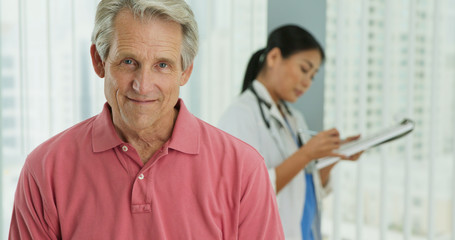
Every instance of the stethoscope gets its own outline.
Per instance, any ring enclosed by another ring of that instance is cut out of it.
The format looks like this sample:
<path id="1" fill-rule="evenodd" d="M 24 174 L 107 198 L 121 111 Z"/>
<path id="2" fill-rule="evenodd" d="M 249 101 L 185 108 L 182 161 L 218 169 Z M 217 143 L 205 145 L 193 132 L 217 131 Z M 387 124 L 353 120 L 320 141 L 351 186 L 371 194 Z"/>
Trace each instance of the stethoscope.
<path id="1" fill-rule="evenodd" d="M 259 109 L 260 109 L 261 116 L 263 120 L 264 123 L 269 131 L 271 130 L 270 122 L 269 122 L 265 116 L 262 106 L 262 104 L 264 105 L 270 110 L 272 106 L 271 104 L 267 102 L 259 96 L 253 86 L 253 84 L 250 84 L 248 88 L 253 94 L 256 97 Z M 298 132 L 296 132 L 297 144 L 299 147 L 303 145 L 303 142 Z M 283 101 L 282 104 L 289 115 L 292 116 L 292 114 L 290 110 L 286 104 Z"/>
<path id="2" fill-rule="evenodd" d="M 258 106 L 260 110 L 261 116 L 265 125 L 267 126 L 267 128 L 272 135 L 273 136 L 274 135 L 271 128 L 270 123 L 265 116 L 262 106 L 262 104 L 264 105 L 270 110 L 272 106 L 271 104 L 267 102 L 259 96 L 253 86 L 253 84 L 250 84 L 248 88 L 253 94 L 256 97 Z M 277 145 L 282 147 L 278 147 L 278 148 L 281 153 L 282 157 L 286 158 L 286 155 L 284 151 L 284 147 L 279 140 L 278 137 L 273 137 Z M 299 148 L 303 146 L 303 142 L 299 132 L 296 132 L 296 143 Z M 292 114 L 286 103 L 282 102 L 282 104 L 289 115 L 292 116 Z M 311 171 L 313 170 L 308 170 L 309 173 L 313 172 Z M 313 167 L 315 166 L 313 163 Z M 291 129 L 288 130 L 292 131 Z M 305 171 L 307 171 L 306 168 Z"/>

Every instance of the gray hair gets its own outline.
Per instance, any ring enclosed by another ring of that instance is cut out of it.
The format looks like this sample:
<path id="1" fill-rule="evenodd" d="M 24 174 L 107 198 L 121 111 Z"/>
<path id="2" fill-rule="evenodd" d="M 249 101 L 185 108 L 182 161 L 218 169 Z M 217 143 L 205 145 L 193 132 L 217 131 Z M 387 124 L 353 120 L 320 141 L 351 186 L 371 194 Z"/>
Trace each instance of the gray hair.
<path id="1" fill-rule="evenodd" d="M 182 28 L 182 66 L 184 70 L 193 62 L 198 50 L 198 28 L 192 10 L 184 0 L 102 0 L 98 5 L 95 20 L 95 25 L 91 37 L 92 44 L 96 44 L 96 48 L 102 60 L 106 61 L 112 41 L 114 29 L 114 21 L 117 14 L 122 10 L 126 8 L 130 10 L 137 17 L 141 20 L 149 20 L 155 18 L 176 22 L 180 24 Z"/>

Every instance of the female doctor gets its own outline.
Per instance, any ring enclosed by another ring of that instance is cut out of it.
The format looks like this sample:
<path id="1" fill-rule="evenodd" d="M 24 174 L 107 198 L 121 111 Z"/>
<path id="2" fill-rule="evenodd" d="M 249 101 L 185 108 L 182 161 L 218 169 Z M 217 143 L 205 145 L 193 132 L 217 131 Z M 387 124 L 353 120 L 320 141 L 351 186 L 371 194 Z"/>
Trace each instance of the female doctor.
<path id="1" fill-rule="evenodd" d="M 317 169 L 313 160 L 328 156 L 335 156 L 345 159 L 357 160 L 361 153 L 348 157 L 333 152 L 342 142 L 356 140 L 359 136 L 353 136 L 341 141 L 337 128 L 323 131 L 312 137 L 308 133 L 308 128 L 302 114 L 286 104 L 286 102 L 294 102 L 310 88 L 313 79 L 324 59 L 324 53 L 322 47 L 309 32 L 295 25 L 286 25 L 274 30 L 269 36 L 266 48 L 257 51 L 250 59 L 245 76 L 241 95 L 225 112 L 219 122 L 219 127 L 255 147 L 263 157 L 268 168 L 271 181 L 277 196 L 277 200 L 285 234 L 287 240 L 299 239 L 321 239 L 320 218 L 321 199 L 330 191 L 329 176 L 334 164 L 319 170 Z"/>

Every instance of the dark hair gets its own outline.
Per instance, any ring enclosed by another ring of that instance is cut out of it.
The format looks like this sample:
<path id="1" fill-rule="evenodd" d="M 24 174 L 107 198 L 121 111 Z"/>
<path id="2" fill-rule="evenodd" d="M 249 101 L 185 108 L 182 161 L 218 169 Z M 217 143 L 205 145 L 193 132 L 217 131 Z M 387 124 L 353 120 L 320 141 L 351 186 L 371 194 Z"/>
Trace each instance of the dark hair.
<path id="1" fill-rule="evenodd" d="M 252 82 L 257 76 L 261 69 L 264 67 L 265 59 L 269 51 L 276 47 L 280 49 L 282 57 L 286 58 L 297 52 L 305 50 L 318 49 L 321 55 L 321 60 L 324 61 L 325 57 L 324 51 L 318 41 L 306 30 L 296 25 L 285 25 L 276 29 L 269 34 L 266 48 L 261 49 L 254 53 L 250 59 L 245 74 L 242 88 L 242 92 L 246 90 Z"/>

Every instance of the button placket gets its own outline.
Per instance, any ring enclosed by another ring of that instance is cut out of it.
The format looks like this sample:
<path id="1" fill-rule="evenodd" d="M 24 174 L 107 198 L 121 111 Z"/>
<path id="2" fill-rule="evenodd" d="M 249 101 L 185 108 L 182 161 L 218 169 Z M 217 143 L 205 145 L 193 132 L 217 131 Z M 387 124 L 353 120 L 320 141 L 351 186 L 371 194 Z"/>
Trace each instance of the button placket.
<path id="1" fill-rule="evenodd" d="M 140 213 L 151 212 L 152 210 L 151 201 L 149 197 L 149 184 L 145 179 L 145 174 L 140 172 L 136 177 L 136 179 L 134 182 L 133 186 L 132 199 L 131 198 L 132 203 L 131 207 L 132 213 Z"/>

